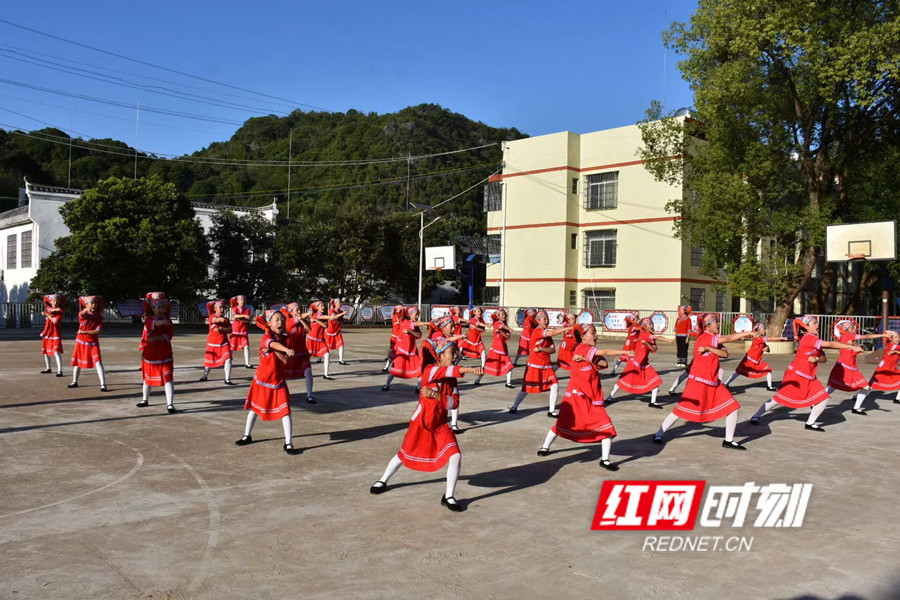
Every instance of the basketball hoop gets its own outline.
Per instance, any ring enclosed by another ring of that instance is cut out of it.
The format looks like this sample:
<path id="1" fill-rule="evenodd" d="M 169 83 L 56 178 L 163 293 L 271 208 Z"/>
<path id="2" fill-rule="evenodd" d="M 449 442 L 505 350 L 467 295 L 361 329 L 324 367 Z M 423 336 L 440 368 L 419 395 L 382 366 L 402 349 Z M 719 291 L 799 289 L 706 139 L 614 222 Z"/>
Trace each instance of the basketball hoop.
<path id="1" fill-rule="evenodd" d="M 862 253 L 847 253 L 846 256 L 848 261 L 855 262 L 866 262 L 866 255 Z"/>

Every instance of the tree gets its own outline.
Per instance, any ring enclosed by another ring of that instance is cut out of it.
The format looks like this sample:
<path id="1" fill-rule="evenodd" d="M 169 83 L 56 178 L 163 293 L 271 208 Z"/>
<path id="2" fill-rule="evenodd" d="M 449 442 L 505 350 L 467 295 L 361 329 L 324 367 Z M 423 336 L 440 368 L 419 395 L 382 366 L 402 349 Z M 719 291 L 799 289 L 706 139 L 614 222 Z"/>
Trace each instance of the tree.
<path id="1" fill-rule="evenodd" d="M 287 276 L 280 256 L 276 251 L 276 225 L 256 212 L 240 216 L 231 210 L 227 209 L 218 212 L 213 218 L 213 227 L 208 235 L 213 254 L 214 286 L 219 297 L 231 297 L 242 293 L 255 301 L 270 301 L 280 299 L 285 295 Z"/>
<path id="2" fill-rule="evenodd" d="M 121 179 L 113 177 L 99 182 L 96 187 L 86 190 L 82 196 L 65 204 L 60 211 L 72 235 L 56 240 L 56 250 L 42 262 L 31 286 L 34 295 L 59 292 L 77 295 L 88 293 L 102 295 L 110 301 L 141 297 L 148 291 L 163 290 L 172 298 L 192 299 L 205 284 L 209 257 L 208 245 L 190 203 L 176 192 L 174 185 L 165 183 L 158 177 L 146 179 Z"/>
<path id="3" fill-rule="evenodd" d="M 659 103 L 652 105 L 642 126 L 645 165 L 660 180 L 684 185 L 685 195 L 670 202 L 669 209 L 682 215 L 675 232 L 706 248 L 703 271 L 711 276 L 724 270 L 732 293 L 756 300 L 775 299 L 775 314 L 769 325 L 770 334 L 780 330 L 810 276 L 824 242 L 826 223 L 858 218 L 858 208 L 873 200 L 863 178 L 880 146 L 896 142 L 900 72 L 900 18 L 896 3 L 867 0 L 848 2 L 842 0 L 727 3 L 701 0 L 689 23 L 674 23 L 664 35 L 665 44 L 685 57 L 678 67 L 693 89 L 696 111 L 690 119 L 664 118 Z M 890 205 L 896 210 L 896 188 Z"/>

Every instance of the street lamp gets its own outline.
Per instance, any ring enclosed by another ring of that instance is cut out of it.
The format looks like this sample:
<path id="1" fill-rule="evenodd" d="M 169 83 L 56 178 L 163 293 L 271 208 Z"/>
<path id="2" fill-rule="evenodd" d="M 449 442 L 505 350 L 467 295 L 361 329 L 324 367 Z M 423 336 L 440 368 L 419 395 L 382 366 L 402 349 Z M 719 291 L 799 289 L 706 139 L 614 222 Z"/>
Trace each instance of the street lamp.
<path id="1" fill-rule="evenodd" d="M 422 301 L 422 289 L 423 281 L 424 259 L 424 229 L 438 221 L 441 217 L 436 217 L 426 225 L 424 222 L 424 216 L 425 212 L 432 210 L 432 206 L 410 202 L 410 205 L 420 210 L 419 214 L 420 218 L 420 229 L 419 231 L 420 245 L 419 278 L 418 293 L 418 305 L 421 311 Z"/>

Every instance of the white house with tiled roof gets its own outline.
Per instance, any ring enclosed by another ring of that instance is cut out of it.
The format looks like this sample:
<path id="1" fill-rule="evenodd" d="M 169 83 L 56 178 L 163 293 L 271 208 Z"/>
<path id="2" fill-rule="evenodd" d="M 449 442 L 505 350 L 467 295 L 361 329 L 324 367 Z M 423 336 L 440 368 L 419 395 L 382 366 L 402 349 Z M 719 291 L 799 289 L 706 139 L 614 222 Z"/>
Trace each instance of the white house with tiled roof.
<path id="1" fill-rule="evenodd" d="M 20 197 L 20 207 L 0 213 L 0 302 L 24 302 L 30 293 L 30 284 L 42 260 L 47 257 L 56 249 L 55 240 L 71 235 L 59 211 L 65 203 L 81 196 L 84 190 L 33 184 L 28 181 Z M 195 215 L 207 235 L 210 231 L 213 217 L 218 211 L 227 208 L 239 215 L 245 215 L 255 212 L 274 222 L 279 212 L 274 201 L 268 206 L 256 208 L 193 203 Z"/>

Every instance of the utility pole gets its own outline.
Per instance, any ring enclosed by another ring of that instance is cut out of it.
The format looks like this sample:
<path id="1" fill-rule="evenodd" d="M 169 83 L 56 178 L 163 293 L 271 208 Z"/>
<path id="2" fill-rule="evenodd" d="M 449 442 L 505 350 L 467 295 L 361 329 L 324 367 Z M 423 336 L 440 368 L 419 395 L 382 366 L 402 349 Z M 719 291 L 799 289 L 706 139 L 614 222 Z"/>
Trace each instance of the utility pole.
<path id="1" fill-rule="evenodd" d="M 291 192 L 291 174 L 292 152 L 292 132 L 293 130 L 291 126 L 289 137 L 289 151 L 288 174 L 288 181 L 287 204 L 287 220 L 290 221 L 290 214 Z"/>
<path id="2" fill-rule="evenodd" d="M 137 175 L 138 146 L 139 140 L 139 126 L 140 104 L 139 99 L 137 103 L 136 120 L 136 133 L 135 137 L 134 160 L 134 179 L 136 179 Z"/>

